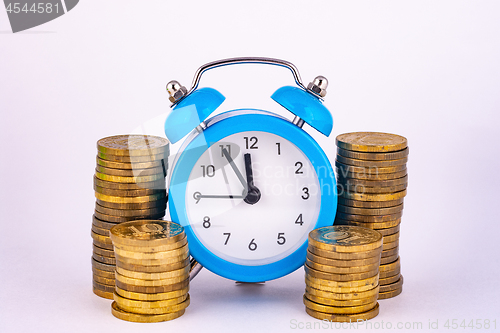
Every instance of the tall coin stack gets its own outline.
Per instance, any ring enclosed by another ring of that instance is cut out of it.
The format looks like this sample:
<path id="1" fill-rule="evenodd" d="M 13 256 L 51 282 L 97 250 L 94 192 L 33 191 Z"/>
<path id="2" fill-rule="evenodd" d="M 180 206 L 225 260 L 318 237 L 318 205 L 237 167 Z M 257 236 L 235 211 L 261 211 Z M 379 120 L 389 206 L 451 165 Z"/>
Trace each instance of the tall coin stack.
<path id="1" fill-rule="evenodd" d="M 167 221 L 143 220 L 123 223 L 113 227 L 109 233 L 113 242 L 116 261 L 116 284 L 112 309 L 112 314 L 119 319 L 136 322 L 157 322 L 175 319 L 183 315 L 190 302 L 189 291 L 189 274 L 190 268 L 189 251 L 184 228 L 178 224 Z"/>
<path id="2" fill-rule="evenodd" d="M 377 316 L 379 312 L 379 306 L 377 302 L 379 291 L 379 269 L 382 246 L 382 236 L 379 232 L 365 228 L 353 226 L 329 226 L 316 229 L 310 232 L 306 263 L 304 264 L 306 288 L 303 300 L 308 314 L 317 319 L 339 322 L 353 322 L 371 319 Z"/>
<path id="3" fill-rule="evenodd" d="M 380 270 L 380 288 L 379 299 L 386 299 L 399 295 L 402 291 L 403 279 L 400 268 L 399 245 L 400 226 L 403 208 L 403 201 L 406 194 L 408 179 L 406 166 L 409 151 L 406 138 L 398 135 L 373 132 L 359 132 L 340 135 L 335 139 L 338 147 L 336 160 L 338 193 L 339 197 L 337 213 L 335 221 L 335 225 L 351 225 L 367 227 L 379 231 L 383 236 L 383 247 Z"/>
<path id="4" fill-rule="evenodd" d="M 97 163 L 94 180 L 94 186 L 96 202 L 91 231 L 93 242 L 92 268 L 93 274 L 93 290 L 96 295 L 112 300 L 115 282 L 115 259 L 112 242 L 109 236 L 109 230 L 118 223 L 140 219 L 161 219 L 165 214 L 167 198 L 165 180 L 169 150 L 169 140 L 160 137 L 140 135 L 120 135 L 101 139 L 97 143 Z"/>

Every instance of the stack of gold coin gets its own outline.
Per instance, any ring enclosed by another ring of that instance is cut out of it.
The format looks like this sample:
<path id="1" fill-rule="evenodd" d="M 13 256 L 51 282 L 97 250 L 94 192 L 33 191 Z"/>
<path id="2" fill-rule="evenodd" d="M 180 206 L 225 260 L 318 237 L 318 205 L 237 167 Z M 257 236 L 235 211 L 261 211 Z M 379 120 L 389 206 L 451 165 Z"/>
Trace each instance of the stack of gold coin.
<path id="1" fill-rule="evenodd" d="M 339 202 L 335 221 L 335 225 L 351 225 L 367 227 L 379 231 L 383 236 L 383 247 L 380 270 L 380 288 L 379 299 L 389 298 L 399 295 L 402 291 L 403 278 L 400 271 L 399 244 L 400 226 L 403 208 L 403 202 L 407 190 L 408 178 L 406 166 L 409 151 L 406 138 L 392 134 L 372 132 L 359 132 L 339 135 L 336 140 L 338 147 L 336 161 Z"/>
<path id="2" fill-rule="evenodd" d="M 135 135 L 120 135 L 101 139 L 97 143 L 97 163 L 94 181 L 96 203 L 91 232 L 93 243 L 92 267 L 93 273 L 93 292 L 99 296 L 109 299 L 113 299 L 115 262 L 112 243 L 108 231 L 116 224 L 132 220 L 143 219 L 161 219 L 165 214 L 167 198 L 165 182 L 165 176 L 167 169 L 167 160 L 169 153 L 169 143 L 167 139 L 153 136 Z"/>
<path id="3" fill-rule="evenodd" d="M 382 236 L 379 232 L 366 228 L 354 226 L 328 226 L 311 231 L 308 238 L 309 242 L 306 262 L 304 266 L 306 287 L 303 299 L 308 314 L 317 319 L 339 322 L 353 322 L 371 319 L 377 316 L 379 312 L 379 306 L 377 302 L 379 291 L 379 269 L 382 246 Z"/>
<path id="4" fill-rule="evenodd" d="M 112 312 L 115 317 L 128 321 L 139 322 L 156 322 L 165 321 L 177 318 L 183 315 L 190 302 L 189 291 L 189 274 L 190 268 L 189 251 L 184 228 L 178 224 L 169 221 L 147 220 L 140 220 L 123 223 L 115 226 L 110 230 L 110 236 L 113 242 L 116 261 L 116 284 Z"/>

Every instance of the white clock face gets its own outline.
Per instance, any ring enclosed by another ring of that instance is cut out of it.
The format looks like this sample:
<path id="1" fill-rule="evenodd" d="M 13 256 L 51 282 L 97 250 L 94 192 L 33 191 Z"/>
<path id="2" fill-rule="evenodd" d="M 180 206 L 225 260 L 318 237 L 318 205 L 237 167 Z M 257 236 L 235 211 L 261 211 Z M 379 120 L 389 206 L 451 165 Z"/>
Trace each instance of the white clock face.
<path id="1" fill-rule="evenodd" d="M 249 131 L 231 135 L 216 143 L 203 153 L 192 169 L 186 189 L 186 203 L 189 221 L 197 237 L 210 252 L 227 261 L 242 265 L 262 265 L 272 263 L 282 259 L 294 252 L 307 240 L 308 233 L 314 228 L 319 214 L 321 197 L 317 174 L 307 156 L 291 142 L 279 136 L 267 132 Z M 251 177 L 250 172 L 253 176 L 253 183 L 248 184 Z"/>

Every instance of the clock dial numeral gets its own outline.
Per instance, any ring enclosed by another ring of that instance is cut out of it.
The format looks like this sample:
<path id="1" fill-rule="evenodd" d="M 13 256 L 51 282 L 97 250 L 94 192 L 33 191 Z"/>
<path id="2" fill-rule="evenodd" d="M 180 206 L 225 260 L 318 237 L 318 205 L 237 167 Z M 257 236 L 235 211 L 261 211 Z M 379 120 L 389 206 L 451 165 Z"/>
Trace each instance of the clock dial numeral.
<path id="1" fill-rule="evenodd" d="M 300 224 L 302 226 L 304 222 L 303 221 L 302 214 L 299 214 L 298 218 L 296 219 L 295 224 Z"/>
<path id="2" fill-rule="evenodd" d="M 227 236 L 226 241 L 225 239 L 224 245 L 227 245 L 229 239 L 231 235 L 231 233 L 223 233 L 223 235 Z"/>
<path id="3" fill-rule="evenodd" d="M 282 245 L 284 245 L 286 241 L 285 236 L 284 238 L 285 233 L 278 233 L 277 244 Z"/>
<path id="4" fill-rule="evenodd" d="M 252 137 L 244 137 L 246 146 L 246 149 L 258 149 L 257 142 L 258 144 L 258 138 L 254 136 Z"/>
<path id="5" fill-rule="evenodd" d="M 207 177 L 206 176 L 210 177 L 214 177 L 215 175 L 215 167 L 214 165 L 210 165 L 206 166 L 204 165 L 199 166 L 202 168 L 203 172 L 203 177 Z"/>
<path id="6" fill-rule="evenodd" d="M 281 155 L 281 143 L 276 143 L 277 147 L 277 154 L 280 155 Z"/>
<path id="7" fill-rule="evenodd" d="M 205 216 L 203 220 L 203 227 L 205 228 L 209 228 L 211 225 L 210 218 L 207 216 Z"/>
<path id="8" fill-rule="evenodd" d="M 295 174 L 303 174 L 303 170 L 302 172 L 301 170 L 303 166 L 303 163 L 299 161 L 295 163 L 295 167 L 297 167 L 297 171 L 296 169 Z"/>
<path id="9" fill-rule="evenodd" d="M 225 157 L 224 156 L 223 150 L 226 149 L 228 153 L 229 156 L 231 156 L 231 145 L 227 144 L 228 145 L 219 145 L 219 146 L 221 150 L 221 157 Z"/>
<path id="10" fill-rule="evenodd" d="M 248 246 L 248 247 L 251 251 L 255 251 L 257 249 L 257 245 L 254 241 L 256 240 L 254 239 L 252 239 Z"/>
<path id="11" fill-rule="evenodd" d="M 305 200 L 309 199 L 310 195 L 309 193 L 309 189 L 306 187 L 305 187 L 302 189 L 304 193 L 301 197 Z"/>

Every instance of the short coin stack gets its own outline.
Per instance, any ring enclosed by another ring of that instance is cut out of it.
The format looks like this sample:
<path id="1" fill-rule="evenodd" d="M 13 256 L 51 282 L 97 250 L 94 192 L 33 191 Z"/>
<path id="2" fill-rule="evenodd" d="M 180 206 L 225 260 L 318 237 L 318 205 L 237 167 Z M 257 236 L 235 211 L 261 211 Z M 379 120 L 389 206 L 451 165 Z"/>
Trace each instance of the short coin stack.
<path id="1" fill-rule="evenodd" d="M 165 186 L 165 176 L 167 169 L 167 160 L 169 153 L 169 143 L 167 139 L 152 136 L 138 135 L 120 135 L 101 139 L 97 143 L 98 154 L 94 183 L 96 202 L 95 211 L 93 218 L 91 235 L 93 239 L 93 254 L 92 259 L 93 281 L 93 292 L 99 296 L 109 299 L 113 299 L 114 283 L 115 259 L 111 240 L 109 236 L 109 230 L 118 223 L 140 219 L 161 219 L 165 214 L 167 198 Z"/>
<path id="2" fill-rule="evenodd" d="M 379 312 L 379 306 L 377 302 L 379 290 L 379 273 L 380 257 L 382 249 L 382 235 L 376 231 L 365 228 L 353 226 L 328 226 L 311 231 L 308 238 L 309 243 L 306 262 L 304 266 L 306 273 L 305 278 L 306 288 L 303 300 L 308 314 L 317 319 L 339 322 L 353 322 L 371 319 L 377 316 Z"/>
<path id="3" fill-rule="evenodd" d="M 399 246 L 400 225 L 408 181 L 406 165 L 409 151 L 406 138 L 392 134 L 372 132 L 359 132 L 339 135 L 336 140 L 338 148 L 336 161 L 339 202 L 335 221 L 335 225 L 351 225 L 367 227 L 379 231 L 383 236 L 383 249 L 380 270 L 380 288 L 379 299 L 385 299 L 399 295 L 402 291 L 403 278 L 400 271 Z"/>
<path id="4" fill-rule="evenodd" d="M 139 322 L 156 322 L 165 321 L 177 318 L 183 315 L 190 302 L 189 293 L 189 274 L 190 268 L 189 251 L 184 228 L 178 224 L 167 221 L 143 220 L 123 223 L 112 228 L 110 234 L 113 242 L 116 261 L 116 284 L 112 312 L 115 317 L 128 321 Z"/>

